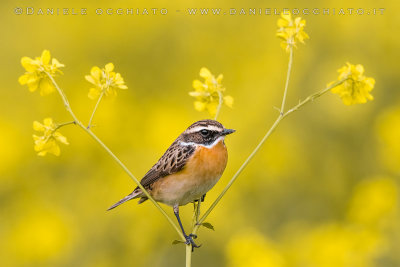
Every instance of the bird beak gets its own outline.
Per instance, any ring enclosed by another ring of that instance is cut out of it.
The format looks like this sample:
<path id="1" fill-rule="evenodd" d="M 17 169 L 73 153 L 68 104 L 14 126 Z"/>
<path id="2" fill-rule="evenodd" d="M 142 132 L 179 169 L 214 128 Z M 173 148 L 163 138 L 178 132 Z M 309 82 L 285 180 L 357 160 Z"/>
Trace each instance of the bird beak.
<path id="1" fill-rule="evenodd" d="M 227 135 L 231 134 L 235 132 L 235 130 L 231 129 L 225 129 L 222 131 L 222 135 Z"/>

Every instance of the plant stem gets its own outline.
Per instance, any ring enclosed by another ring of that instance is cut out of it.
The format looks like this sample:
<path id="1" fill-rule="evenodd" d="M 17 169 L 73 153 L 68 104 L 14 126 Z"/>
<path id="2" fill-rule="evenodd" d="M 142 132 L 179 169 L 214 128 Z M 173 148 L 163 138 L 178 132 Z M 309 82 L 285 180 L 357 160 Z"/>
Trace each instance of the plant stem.
<path id="1" fill-rule="evenodd" d="M 195 227 L 191 233 L 196 234 L 200 226 L 219 202 L 241 173 L 255 155 L 283 119 L 294 112 L 298 110 L 303 106 L 319 97 L 327 92 L 333 88 L 341 84 L 349 78 L 338 81 L 327 87 L 309 96 L 298 104 L 293 107 L 283 114 L 281 112 L 278 117 L 259 143 L 240 167 L 217 198 L 208 209 L 200 219 Z"/>
<path id="2" fill-rule="evenodd" d="M 284 109 L 286 101 L 287 92 L 288 90 L 288 86 L 290 78 L 291 71 L 293 60 L 293 46 L 291 46 L 290 49 L 289 53 L 289 57 L 288 68 L 287 73 L 285 86 L 284 93 L 281 106 L 280 113 L 282 116 L 284 113 Z"/>
<path id="3" fill-rule="evenodd" d="M 73 124 L 77 124 L 76 123 L 75 121 L 71 121 L 71 122 L 62 123 L 60 124 L 56 124 L 56 126 L 54 130 L 55 131 L 62 127 Z"/>
<path id="4" fill-rule="evenodd" d="M 96 112 L 100 102 L 102 99 L 104 95 L 104 91 L 102 91 L 99 97 L 92 113 L 88 124 L 87 128 L 90 129 L 92 125 L 92 121 L 94 117 L 95 112 Z"/>
<path id="5" fill-rule="evenodd" d="M 216 114 L 214 118 L 214 120 L 217 120 L 218 117 L 220 112 L 223 101 L 223 97 L 221 92 L 219 91 L 218 90 L 219 99 L 219 103 L 217 109 Z"/>
<path id="6" fill-rule="evenodd" d="M 197 208 L 195 214 L 195 223 L 196 225 L 199 219 L 200 213 L 201 209 L 200 211 L 201 205 L 201 201 L 203 200 L 199 199 L 197 203 L 198 203 L 197 206 Z"/>
<path id="7" fill-rule="evenodd" d="M 186 245 L 186 262 L 185 266 L 187 267 L 191 267 L 191 261 L 192 249 L 191 245 Z"/>
<path id="8" fill-rule="evenodd" d="M 193 230 L 193 234 L 196 234 L 199 227 L 205 220 L 221 199 L 229 189 L 243 170 L 248 164 L 251 160 L 256 154 L 270 135 L 271 135 L 273 131 L 277 126 L 282 119 L 283 118 L 280 114 L 272 126 L 267 132 L 259 143 L 256 147 L 241 166 L 240 167 L 239 169 L 231 179 L 223 190 L 217 198 L 207 210 L 197 223 L 197 224 Z"/>
<path id="9" fill-rule="evenodd" d="M 133 174 L 129 170 L 120 160 L 101 140 L 89 129 L 82 124 L 78 119 L 72 110 L 70 106 L 67 98 L 62 90 L 55 81 L 53 77 L 49 73 L 45 71 L 46 74 L 49 78 L 59 93 L 63 101 L 64 105 L 66 109 L 70 114 L 73 118 L 76 125 L 77 125 L 93 138 L 120 166 L 137 185 L 142 191 L 146 196 L 163 215 L 171 225 L 176 231 L 182 240 L 182 241 L 186 241 L 186 240 L 178 227 L 174 222 L 161 207 L 150 195 Z"/>
<path id="10" fill-rule="evenodd" d="M 235 174 L 231 179 L 217 198 L 197 223 L 197 224 L 193 229 L 193 233 L 196 234 L 199 227 L 219 202 L 232 185 L 237 178 L 243 170 L 260 149 L 267 139 L 272 133 L 284 116 L 284 110 L 286 99 L 290 78 L 293 59 L 293 47 L 290 47 L 288 66 L 287 74 L 286 79 L 284 91 L 281 107 L 278 117 L 259 143 L 256 147 L 251 153 Z"/>
<path id="11" fill-rule="evenodd" d="M 288 116 L 290 114 L 295 111 L 296 111 L 301 107 L 308 103 L 313 101 L 317 98 L 324 94 L 335 87 L 340 85 L 350 78 L 346 78 L 341 80 L 340 80 L 333 83 L 329 86 L 309 96 L 287 111 L 283 116 L 284 117 Z"/>
<path id="12" fill-rule="evenodd" d="M 129 170 L 120 160 L 103 142 L 89 129 L 85 129 L 86 132 L 102 147 L 122 168 L 141 189 L 145 194 L 146 196 L 156 207 L 164 216 L 175 229 L 179 234 L 181 236 L 182 240 L 186 240 L 181 232 L 177 226 L 174 222 L 161 207 L 150 195 L 147 191 L 140 183 L 137 179 Z"/>
<path id="13" fill-rule="evenodd" d="M 200 213 L 201 200 L 200 198 L 197 202 L 197 206 L 195 202 L 194 205 L 193 217 L 192 226 L 192 232 L 194 232 L 196 228 L 199 221 Z M 216 113 L 214 119 L 215 120 L 217 120 L 218 117 L 223 103 L 223 96 L 221 92 L 219 91 L 218 90 L 219 101 Z M 190 261 L 192 259 L 187 257 L 191 257 L 190 250 L 188 255 L 188 246 L 189 248 L 192 246 L 188 245 L 187 244 L 186 251 L 186 266 L 190 266 L 191 262 Z"/>
<path id="14" fill-rule="evenodd" d="M 194 208 L 192 222 L 192 230 L 195 227 L 199 219 L 200 213 L 200 211 L 201 199 L 197 200 L 199 201 L 194 202 Z"/>

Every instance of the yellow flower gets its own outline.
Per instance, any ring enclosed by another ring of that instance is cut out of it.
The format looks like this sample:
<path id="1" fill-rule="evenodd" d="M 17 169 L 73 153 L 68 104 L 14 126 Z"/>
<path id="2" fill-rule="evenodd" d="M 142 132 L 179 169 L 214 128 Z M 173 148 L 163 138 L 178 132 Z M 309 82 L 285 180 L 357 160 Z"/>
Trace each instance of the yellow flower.
<path id="1" fill-rule="evenodd" d="M 281 14 L 281 18 L 279 18 L 277 24 L 278 28 L 277 32 L 277 36 L 282 39 L 281 43 L 281 47 L 287 51 L 285 52 L 289 52 L 291 47 L 296 47 L 296 41 L 303 43 L 305 39 L 309 39 L 308 34 L 304 30 L 305 25 L 306 21 L 301 19 L 301 17 L 297 17 L 293 20 L 290 11 L 287 15 L 282 12 Z"/>
<path id="2" fill-rule="evenodd" d="M 95 99 L 99 97 L 102 92 L 105 96 L 110 95 L 116 95 L 116 89 L 126 89 L 128 88 L 125 84 L 123 79 L 120 73 L 116 73 L 113 71 L 115 66 L 111 63 L 107 63 L 105 67 L 101 69 L 96 66 L 92 67 L 91 72 L 90 70 L 90 75 L 86 75 L 85 78 L 88 82 L 92 83 L 95 87 L 91 88 L 89 92 L 88 97 L 92 99 Z"/>
<path id="3" fill-rule="evenodd" d="M 26 84 L 31 92 L 36 91 L 39 87 L 41 96 L 52 93 L 55 89 L 51 81 L 46 72 L 53 77 L 57 74 L 62 74 L 61 70 L 58 69 L 65 66 L 56 59 L 51 57 L 49 50 L 44 50 L 41 55 L 41 57 L 36 57 L 34 60 L 28 57 L 24 57 L 20 60 L 22 65 L 26 70 L 25 74 L 19 77 L 19 82 L 22 86 Z"/>
<path id="4" fill-rule="evenodd" d="M 369 100 L 373 100 L 373 96 L 369 92 L 374 88 L 375 82 L 374 78 L 364 76 L 364 67 L 360 64 L 354 65 L 347 62 L 345 67 L 344 66 L 338 70 L 339 73 L 338 80 L 348 79 L 340 85 L 332 89 L 331 92 L 339 95 L 342 99 L 345 105 L 351 105 L 359 103 L 365 103 Z M 335 82 L 332 82 L 327 85 L 329 86 Z"/>
<path id="5" fill-rule="evenodd" d="M 356 225 L 344 222 L 340 223 L 333 222 L 315 226 L 311 229 L 304 232 L 302 237 L 296 241 L 295 254 L 295 258 L 297 258 L 297 266 L 313 266 L 334 267 L 343 266 L 360 267 L 375 266 L 373 263 L 375 259 L 381 252 L 384 245 L 381 235 L 376 231 L 363 225 Z"/>
<path id="6" fill-rule="evenodd" d="M 287 266 L 284 256 L 278 249 L 275 244 L 266 237 L 251 229 L 248 229 L 239 234 L 233 236 L 228 243 L 226 247 L 226 254 L 228 261 L 227 267 L 276 267 Z"/>
<path id="7" fill-rule="evenodd" d="M 207 68 L 203 67 L 200 71 L 200 77 L 204 78 L 204 83 L 198 80 L 193 80 L 193 87 L 196 91 L 189 92 L 189 95 L 195 97 L 196 101 L 194 102 L 194 106 L 196 110 L 201 111 L 207 110 L 213 117 L 216 114 L 220 100 L 227 106 L 232 108 L 234 100 L 232 96 L 223 96 L 223 93 L 226 89 L 222 85 L 223 74 L 221 74 L 216 78 Z"/>
<path id="8" fill-rule="evenodd" d="M 378 158 L 386 169 L 391 172 L 396 173 L 400 173 L 400 144 L 399 140 L 400 134 L 400 103 L 395 104 L 391 107 L 386 108 L 379 116 L 377 120 L 376 127 L 376 133 L 379 140 L 379 146 L 378 146 L 380 157 Z"/>
<path id="9" fill-rule="evenodd" d="M 60 154 L 60 149 L 57 142 L 59 142 L 67 145 L 69 144 L 66 137 L 61 134 L 61 133 L 57 131 L 58 127 L 54 124 L 52 118 L 45 118 L 43 124 L 37 121 L 33 121 L 33 129 L 36 131 L 43 132 L 43 136 L 33 135 L 34 143 L 34 150 L 37 151 L 39 156 L 44 156 L 48 153 L 51 153 L 57 156 Z"/>
<path id="10" fill-rule="evenodd" d="M 365 180 L 358 184 L 356 188 L 355 193 L 350 203 L 350 208 L 348 214 L 349 219 L 354 222 L 361 223 L 359 224 L 372 226 L 375 225 L 384 225 L 389 220 L 390 220 L 395 213 L 398 207 L 398 197 L 399 195 L 397 186 L 395 180 L 389 177 L 375 177 L 369 180 Z"/>

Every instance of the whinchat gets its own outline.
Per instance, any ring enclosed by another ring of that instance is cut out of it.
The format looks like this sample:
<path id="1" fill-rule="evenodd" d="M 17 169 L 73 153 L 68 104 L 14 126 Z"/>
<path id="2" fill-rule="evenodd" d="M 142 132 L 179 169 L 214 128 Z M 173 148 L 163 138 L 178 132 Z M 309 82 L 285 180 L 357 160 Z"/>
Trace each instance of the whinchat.
<path id="1" fill-rule="evenodd" d="M 222 175 L 227 164 L 228 155 L 224 140 L 226 136 L 236 131 L 235 130 L 227 129 L 220 123 L 214 120 L 202 120 L 194 123 L 185 130 L 172 144 L 158 161 L 145 175 L 141 180 L 141 184 L 155 200 L 173 207 L 173 210 L 186 240 L 186 244 L 191 244 L 192 248 L 197 247 L 192 238 L 192 234 L 186 235 L 179 216 L 179 207 L 203 198 L 206 193 L 215 185 Z M 148 199 L 138 186 L 133 192 L 109 208 L 110 210 L 131 199 L 140 198 L 139 204 Z"/>

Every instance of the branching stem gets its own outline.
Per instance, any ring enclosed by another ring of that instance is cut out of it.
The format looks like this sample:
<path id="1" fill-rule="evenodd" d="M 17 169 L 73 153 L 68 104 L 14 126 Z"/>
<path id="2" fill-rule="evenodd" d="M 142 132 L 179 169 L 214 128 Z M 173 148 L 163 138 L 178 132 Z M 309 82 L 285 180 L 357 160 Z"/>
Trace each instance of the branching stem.
<path id="1" fill-rule="evenodd" d="M 186 240 L 178 227 L 174 222 L 168 215 L 154 199 L 150 195 L 147 191 L 141 184 L 139 181 L 129 170 L 113 152 L 93 133 L 89 128 L 84 126 L 82 122 L 78 119 L 72 110 L 69 103 L 67 98 L 62 90 L 58 85 L 54 79 L 49 73 L 45 71 L 45 72 L 60 95 L 66 109 L 70 114 L 75 121 L 71 123 L 75 123 L 77 125 L 88 134 L 102 147 L 127 174 L 133 180 L 146 196 L 162 214 L 176 231 L 180 237 L 182 241 Z M 92 116 L 95 113 L 93 112 Z"/>
<path id="2" fill-rule="evenodd" d="M 198 221 L 197 225 L 193 229 L 192 233 L 196 234 L 198 230 L 201 225 L 209 215 L 229 189 L 244 169 L 257 153 L 259 150 L 284 118 L 296 111 L 308 103 L 314 100 L 327 92 L 333 88 L 343 83 L 348 78 L 338 81 L 323 89 L 309 96 L 305 99 L 301 101 L 296 105 L 284 113 L 280 113 L 279 115 L 271 127 L 266 133 L 262 139 L 251 153 L 240 167 L 238 170 L 230 180 L 226 186 L 204 214 Z"/>
<path id="3" fill-rule="evenodd" d="M 221 92 L 219 91 L 218 90 L 219 101 L 215 117 L 214 116 L 214 120 L 217 120 L 218 117 L 223 103 L 223 96 Z"/>
<path id="4" fill-rule="evenodd" d="M 196 234 L 200 226 L 213 210 L 235 181 L 271 135 L 283 119 L 294 112 L 298 110 L 303 106 L 324 94 L 333 88 L 343 83 L 347 78 L 336 82 L 325 88 L 309 96 L 287 111 L 284 110 L 285 106 L 289 82 L 293 59 L 293 48 L 290 49 L 289 58 L 288 69 L 283 97 L 279 115 L 275 121 L 258 144 L 239 168 L 219 195 L 200 219 L 200 204 L 201 200 L 195 205 L 193 219 L 192 234 Z M 87 127 L 78 119 L 72 110 L 66 96 L 63 91 L 48 72 L 44 71 L 44 72 L 49 78 L 61 97 L 65 107 L 72 117 L 74 121 L 57 125 L 57 129 L 66 125 L 73 124 L 77 125 L 94 139 L 114 160 L 128 175 L 137 185 L 143 191 L 146 196 L 162 214 L 176 231 L 184 243 L 186 240 L 178 227 L 174 222 L 154 199 L 150 195 L 137 179 L 121 161 L 90 129 L 94 115 L 103 97 L 104 93 L 103 91 L 99 97 L 92 113 Z M 186 244 L 186 267 L 191 267 L 191 259 L 192 249 L 191 245 Z M 218 117 L 223 101 L 222 95 L 219 91 L 219 103 L 215 117 L 215 121 Z"/>
<path id="5" fill-rule="evenodd" d="M 103 97 L 105 92 L 103 90 L 100 94 L 100 95 L 97 101 L 92 113 L 88 124 L 87 129 L 90 129 L 92 125 L 92 121 L 94 117 L 95 113 L 96 112 L 100 102 L 101 102 L 101 101 Z"/>
<path id="6" fill-rule="evenodd" d="M 77 124 L 76 123 L 75 121 L 69 121 L 71 122 L 59 123 L 61 124 L 56 124 L 56 126 L 54 130 L 55 131 L 65 126 L 73 124 Z"/>
<path id="7" fill-rule="evenodd" d="M 283 115 L 284 113 L 284 109 L 286 101 L 286 99 L 288 88 L 290 77 L 293 60 L 293 47 L 291 47 L 289 53 L 289 58 L 287 74 L 286 79 L 284 93 L 283 97 L 280 111 L 280 115 Z"/>

